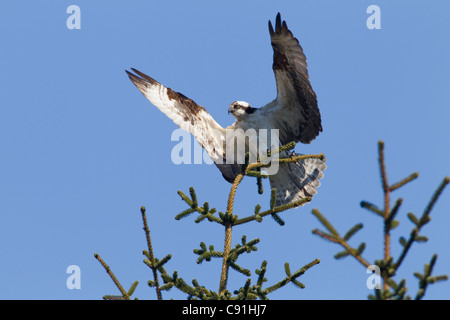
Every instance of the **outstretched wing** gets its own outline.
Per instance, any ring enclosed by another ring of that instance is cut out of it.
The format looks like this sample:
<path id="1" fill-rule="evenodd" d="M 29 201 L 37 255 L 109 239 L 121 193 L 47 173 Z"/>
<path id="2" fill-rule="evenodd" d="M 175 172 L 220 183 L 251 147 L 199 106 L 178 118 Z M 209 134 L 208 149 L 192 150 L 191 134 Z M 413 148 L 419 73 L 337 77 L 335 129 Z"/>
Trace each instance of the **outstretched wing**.
<path id="1" fill-rule="evenodd" d="M 264 107 L 262 111 L 269 115 L 271 119 L 280 130 L 280 139 L 283 144 L 293 141 L 299 141 L 303 143 L 310 143 L 322 130 L 320 113 L 318 107 L 316 95 L 311 86 L 308 73 L 306 58 L 300 45 L 299 42 L 288 28 L 285 21 L 281 21 L 280 13 L 277 14 L 274 31 L 271 21 L 269 21 L 269 30 L 271 38 L 271 43 L 274 51 L 273 62 L 273 68 L 275 75 L 277 87 L 277 98 L 271 103 Z"/>
<path id="2" fill-rule="evenodd" d="M 182 94 L 164 86 L 152 78 L 137 70 L 132 68 L 135 74 L 126 71 L 130 79 L 148 100 L 182 129 L 190 132 L 207 152 L 214 161 L 223 156 L 223 134 L 224 130 L 204 108 Z"/>
<path id="3" fill-rule="evenodd" d="M 205 150 L 221 171 L 225 179 L 229 181 L 235 178 L 237 168 L 226 164 L 224 148 L 225 134 L 225 129 L 218 124 L 213 118 L 204 108 L 182 94 L 164 86 L 152 78 L 141 72 L 135 69 L 131 68 L 134 73 L 126 71 L 130 79 L 147 99 L 182 129 L 191 133 Z"/>

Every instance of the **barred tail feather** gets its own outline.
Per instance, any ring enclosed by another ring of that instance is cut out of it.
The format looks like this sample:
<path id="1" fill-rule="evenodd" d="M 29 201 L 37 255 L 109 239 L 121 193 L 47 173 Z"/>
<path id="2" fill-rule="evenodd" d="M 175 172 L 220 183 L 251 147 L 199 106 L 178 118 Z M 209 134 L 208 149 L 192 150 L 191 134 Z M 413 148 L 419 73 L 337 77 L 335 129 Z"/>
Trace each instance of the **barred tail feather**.
<path id="1" fill-rule="evenodd" d="M 272 188 L 276 188 L 276 206 L 282 205 L 303 199 L 307 197 L 311 197 L 317 193 L 317 189 L 320 185 L 320 180 L 324 176 L 323 172 L 326 168 L 325 162 L 319 159 L 310 158 L 298 161 L 297 163 L 280 163 L 278 172 L 275 174 L 268 177 Z"/>

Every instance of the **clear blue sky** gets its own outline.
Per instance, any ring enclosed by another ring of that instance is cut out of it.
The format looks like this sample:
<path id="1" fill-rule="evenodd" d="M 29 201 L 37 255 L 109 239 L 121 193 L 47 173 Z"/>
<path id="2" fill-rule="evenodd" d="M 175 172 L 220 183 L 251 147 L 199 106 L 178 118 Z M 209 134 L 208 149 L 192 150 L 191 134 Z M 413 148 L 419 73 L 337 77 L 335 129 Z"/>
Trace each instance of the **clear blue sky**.
<path id="1" fill-rule="evenodd" d="M 230 186 L 212 165 L 173 165 L 169 154 L 176 143 L 169 139 L 176 126 L 144 98 L 123 71 L 133 66 L 203 105 L 222 126 L 230 125 L 234 119 L 226 113 L 229 103 L 244 99 L 256 108 L 272 100 L 276 94 L 267 21 L 280 12 L 307 54 L 311 82 L 318 97 L 324 131 L 311 145 L 297 145 L 297 153 L 325 153 L 328 167 L 317 196 L 307 206 L 281 214 L 287 225 L 280 227 L 269 217 L 262 224 L 252 223 L 235 228 L 233 243 L 239 243 L 242 235 L 261 239 L 258 251 L 241 257 L 240 264 L 253 272 L 265 258 L 268 262 L 269 285 L 284 277 L 284 262 L 289 262 L 294 270 L 318 257 L 322 262 L 299 279 L 307 286 L 303 291 L 289 285 L 271 296 L 277 299 L 365 299 L 371 291 L 366 288 L 367 271 L 351 258 L 337 261 L 332 256 L 341 249 L 311 234 L 311 230 L 320 226 L 310 210 L 318 207 L 342 233 L 360 221 L 365 226 L 352 240 L 352 245 L 367 241 L 366 258 L 372 262 L 382 256 L 382 225 L 378 218 L 359 207 L 361 199 L 381 204 L 382 198 L 377 160 L 377 140 L 385 140 L 387 168 L 392 183 L 418 170 L 420 178 L 392 195 L 404 198 L 399 227 L 393 231 L 393 256 L 400 254 L 399 236 L 407 236 L 412 226 L 405 214 L 410 211 L 420 215 L 437 186 L 450 172 L 450 79 L 449 2 L 443 1 L 229 1 L 220 3 L 208 1 L 7 1 L 0 12 L 1 47 L 0 52 L 0 256 L 0 299 L 99 299 L 104 295 L 118 292 L 93 255 L 98 251 L 126 288 L 135 280 L 141 281 L 135 295 L 142 299 L 154 299 L 155 293 L 145 285 L 152 272 L 141 262 L 146 245 L 139 208 L 146 205 L 156 256 L 174 255 L 166 270 L 176 270 L 188 281 L 193 278 L 213 290 L 218 290 L 220 259 L 198 265 L 192 250 L 202 241 L 223 250 L 223 229 L 207 222 L 195 224 L 192 218 L 175 222 L 174 216 L 186 208 L 176 192 L 195 186 L 200 202 L 209 201 L 210 205 L 224 212 Z M 439 254 L 435 274 L 450 274 L 450 190 L 446 190 L 432 213 L 432 222 L 422 229 L 430 242 L 414 245 L 399 274 L 406 279 L 412 295 L 417 291 L 417 282 L 412 273 L 421 270 L 435 252 Z M 268 183 L 264 195 L 257 195 L 255 181 L 249 178 L 240 187 L 236 202 L 236 214 L 251 214 L 256 203 L 268 207 Z M 381 7 L 381 30 L 368 30 L 366 8 L 373 3 Z M 68 30 L 66 8 L 74 3 L 81 8 L 81 30 Z M 68 265 L 81 267 L 81 290 L 69 290 L 66 286 Z M 427 299 L 450 299 L 450 281 L 429 287 Z M 245 277 L 231 270 L 229 288 L 243 286 Z M 174 289 L 164 297 L 185 298 Z"/>

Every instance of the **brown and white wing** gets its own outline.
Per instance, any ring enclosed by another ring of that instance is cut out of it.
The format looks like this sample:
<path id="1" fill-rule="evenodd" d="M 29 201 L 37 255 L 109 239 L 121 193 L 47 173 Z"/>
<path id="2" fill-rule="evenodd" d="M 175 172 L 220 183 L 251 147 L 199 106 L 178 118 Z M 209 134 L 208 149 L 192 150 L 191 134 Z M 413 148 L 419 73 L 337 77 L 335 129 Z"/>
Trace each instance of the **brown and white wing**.
<path id="1" fill-rule="evenodd" d="M 309 80 L 306 57 L 299 42 L 288 28 L 285 21 L 281 21 L 280 13 L 277 14 L 275 25 L 275 31 L 269 20 L 269 30 L 271 39 L 271 43 L 274 51 L 273 60 L 273 68 L 275 75 L 277 87 L 277 96 L 276 100 L 266 106 L 262 110 L 270 117 L 270 121 L 274 123 L 280 130 L 280 139 L 283 144 L 293 141 L 299 141 L 303 143 L 310 143 L 322 130 L 320 113 L 318 107 L 316 94 L 313 90 Z"/>
<path id="2" fill-rule="evenodd" d="M 225 158 L 225 129 L 218 124 L 213 118 L 204 108 L 182 94 L 164 86 L 149 76 L 135 69 L 131 68 L 134 73 L 126 71 L 130 79 L 147 99 L 182 129 L 187 131 L 193 135 L 200 144 L 207 152 L 210 157 L 215 163 L 222 173 L 225 179 L 232 182 L 239 171 L 240 166 L 228 165 Z"/>
<path id="3" fill-rule="evenodd" d="M 182 94 L 164 86 L 152 78 L 141 72 L 132 68 L 135 74 L 126 71 L 130 79 L 147 99 L 182 129 L 191 133 L 206 151 L 213 161 L 223 157 L 223 152 L 224 130 L 204 108 Z"/>

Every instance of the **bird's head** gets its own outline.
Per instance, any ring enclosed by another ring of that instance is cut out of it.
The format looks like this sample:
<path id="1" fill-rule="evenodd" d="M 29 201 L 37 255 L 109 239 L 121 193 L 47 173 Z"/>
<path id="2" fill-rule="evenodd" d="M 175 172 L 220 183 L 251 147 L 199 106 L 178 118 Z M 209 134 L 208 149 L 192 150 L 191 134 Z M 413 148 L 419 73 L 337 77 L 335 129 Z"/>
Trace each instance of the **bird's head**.
<path id="1" fill-rule="evenodd" d="M 236 101 L 229 105 L 228 113 L 233 115 L 236 119 L 243 119 L 247 117 L 248 115 L 253 113 L 257 110 L 256 108 L 252 108 L 247 102 L 241 101 Z"/>

